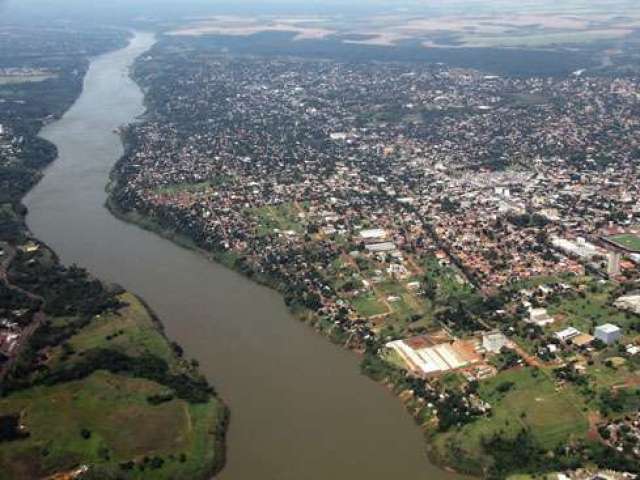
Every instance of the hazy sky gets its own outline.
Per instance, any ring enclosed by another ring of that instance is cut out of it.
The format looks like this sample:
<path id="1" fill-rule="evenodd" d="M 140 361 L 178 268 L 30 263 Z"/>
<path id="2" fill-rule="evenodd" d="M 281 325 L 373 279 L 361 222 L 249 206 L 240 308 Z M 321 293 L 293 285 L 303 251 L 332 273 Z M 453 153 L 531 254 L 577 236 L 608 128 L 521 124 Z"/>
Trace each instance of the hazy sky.
<path id="1" fill-rule="evenodd" d="M 250 13 L 311 12 L 342 11 L 354 13 L 368 11 L 384 6 L 393 8 L 394 4 L 398 5 L 414 3 L 414 0 L 275 0 L 136 0 L 0 0 L 0 5 L 4 4 L 4 9 L 12 15 L 64 16 L 91 15 L 100 15 L 131 16 L 148 15 L 161 16 L 178 14 L 183 15 L 190 15 L 224 13 Z"/>
<path id="2" fill-rule="evenodd" d="M 638 0 L 451 0 L 0 0 L 0 24 L 19 20 L 35 22 L 56 19 L 95 21 L 100 23 L 117 22 L 143 17 L 152 17 L 158 20 L 178 20 L 187 16 L 197 16 L 221 14 L 308 14 L 312 13 L 327 14 L 343 13 L 353 15 L 365 15 L 377 12 L 407 11 L 412 14 L 435 15 L 444 13 L 453 14 L 522 13 L 550 9 L 553 13 L 561 5 L 577 15 L 581 9 L 596 4 L 611 6 L 626 4 L 635 5 Z"/>
<path id="3" fill-rule="evenodd" d="M 396 11 L 400 9 L 410 9 L 424 13 L 434 12 L 439 6 L 470 1 L 488 3 L 505 0 L 0 0 L 0 9 L 4 5 L 0 23 L 13 21 L 17 18 L 35 21 L 54 18 L 78 19 L 79 18 L 105 21 L 118 20 L 143 16 L 150 16 L 175 20 L 185 16 L 194 15 L 234 14 L 278 14 L 282 13 L 295 14 L 331 14 L 340 13 L 356 15 L 364 15 L 382 11 Z M 522 0 L 506 0 L 518 3 Z"/>

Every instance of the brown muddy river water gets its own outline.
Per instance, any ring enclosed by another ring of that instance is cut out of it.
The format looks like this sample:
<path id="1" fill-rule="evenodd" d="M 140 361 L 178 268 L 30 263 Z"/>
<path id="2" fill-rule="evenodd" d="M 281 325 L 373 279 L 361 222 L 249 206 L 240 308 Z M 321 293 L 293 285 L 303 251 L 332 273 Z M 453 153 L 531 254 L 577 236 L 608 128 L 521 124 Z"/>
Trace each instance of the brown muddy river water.
<path id="1" fill-rule="evenodd" d="M 62 119 L 46 127 L 41 135 L 57 145 L 60 158 L 47 170 L 44 179 L 25 200 L 29 210 L 28 223 L 34 234 L 56 250 L 65 264 L 79 264 L 104 280 L 115 282 L 142 296 L 162 319 L 168 335 L 183 346 L 188 356 L 198 359 L 203 370 L 232 409 L 228 441 L 228 463 L 220 478 L 226 480 L 355 480 L 426 479 L 435 480 L 459 478 L 435 468 L 426 460 L 421 433 L 395 396 L 359 373 L 357 356 L 335 346 L 308 327 L 293 319 L 277 294 L 160 237 L 114 218 L 104 207 L 109 172 L 122 153 L 122 144 L 113 130 L 136 119 L 143 111 L 143 94 L 127 74 L 132 62 L 155 43 L 152 34 L 138 34 L 127 48 L 95 58 L 89 70 L 82 95 Z"/>

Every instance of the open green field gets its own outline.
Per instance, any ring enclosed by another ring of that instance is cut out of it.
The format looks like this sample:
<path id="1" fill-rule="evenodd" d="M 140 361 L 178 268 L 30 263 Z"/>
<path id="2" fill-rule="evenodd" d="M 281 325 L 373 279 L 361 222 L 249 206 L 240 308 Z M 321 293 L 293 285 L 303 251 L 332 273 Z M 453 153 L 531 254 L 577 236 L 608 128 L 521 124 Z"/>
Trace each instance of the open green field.
<path id="1" fill-rule="evenodd" d="M 206 181 L 194 183 L 181 183 L 171 184 L 159 187 L 155 191 L 160 194 L 169 195 L 174 195 L 185 192 L 186 193 L 204 193 L 209 192 L 218 187 L 233 180 L 231 177 L 221 174 L 220 175 L 216 175 L 212 178 Z"/>
<path id="2" fill-rule="evenodd" d="M 285 231 L 292 231 L 298 234 L 303 233 L 303 227 L 298 216 L 298 211 L 294 205 L 290 203 L 286 203 L 275 206 L 265 206 L 248 211 L 256 218 L 259 224 L 258 231 L 259 235 L 266 235 L 274 233 L 274 230 Z"/>
<path id="3" fill-rule="evenodd" d="M 639 371 L 636 366 L 629 362 L 617 362 L 615 361 L 607 362 L 607 360 L 617 358 L 614 353 L 607 354 L 605 351 L 592 365 L 588 367 L 587 372 L 592 383 L 596 390 L 616 388 L 623 386 L 629 383 L 640 384 L 640 376 Z"/>
<path id="4" fill-rule="evenodd" d="M 88 464 L 96 471 L 120 471 L 119 463 L 142 460 L 146 456 L 163 458 L 163 466 L 150 472 L 150 467 L 146 467 L 148 478 L 202 478 L 204 465 L 213 463 L 215 454 L 215 426 L 222 414 L 215 400 L 203 405 L 191 405 L 182 400 L 174 400 L 155 406 L 148 405 L 147 396 L 167 392 L 165 388 L 153 382 L 97 371 L 85 380 L 64 383 L 49 387 L 37 387 L 13 394 L 0 400 L 0 415 L 20 412 L 22 421 L 29 431 L 29 438 L 2 444 L 0 451 L 0 479 L 12 480 L 31 479 L 70 469 L 79 464 Z M 143 478 L 145 472 L 137 468 L 120 474 L 126 478 Z M 89 432 L 88 438 L 82 435 L 83 429 Z M 180 454 L 187 455 L 181 462 Z"/>
<path id="5" fill-rule="evenodd" d="M 416 278 L 412 279 L 399 281 L 395 280 L 388 280 L 377 285 L 377 291 L 386 298 L 395 297 L 398 299 L 388 302 L 391 309 L 391 315 L 385 319 L 386 323 L 392 326 L 398 331 L 404 331 L 409 325 L 413 328 L 421 327 L 428 328 L 433 326 L 433 316 L 434 312 L 432 303 L 428 299 L 417 295 L 405 285 L 413 281 L 419 281 L 419 279 Z"/>
<path id="6" fill-rule="evenodd" d="M 486 465 L 490 460 L 482 446 L 482 440 L 498 433 L 505 437 L 515 437 L 523 428 L 529 429 L 537 443 L 544 448 L 551 449 L 573 437 L 578 438 L 588 431 L 588 421 L 582 409 L 583 404 L 579 397 L 571 390 L 557 391 L 553 382 L 542 372 L 535 373 L 529 368 L 505 371 L 491 379 L 481 382 L 479 393 L 482 399 L 491 404 L 493 412 L 491 416 L 479 419 L 460 428 L 435 436 L 434 443 L 438 456 L 451 461 L 460 460 L 475 465 Z M 506 382 L 512 382 L 512 388 L 503 394 L 495 387 Z M 451 450 L 451 445 L 456 445 L 457 449 Z"/>
<path id="7" fill-rule="evenodd" d="M 548 308 L 549 313 L 558 320 L 553 324 L 546 328 L 551 331 L 556 331 L 566 326 L 572 326 L 585 333 L 592 331 L 595 326 L 607 323 L 612 323 L 623 328 L 628 327 L 632 322 L 637 321 L 637 317 L 609 305 L 609 300 L 610 286 L 601 287 L 595 292 L 589 292 L 583 297 L 578 295 L 568 298 L 562 299 Z"/>
<path id="8" fill-rule="evenodd" d="M 632 234 L 622 234 L 620 235 L 616 235 L 608 238 L 608 240 L 628 250 L 633 251 L 640 251 L 640 236 Z"/>
<path id="9" fill-rule="evenodd" d="M 211 188 L 212 184 L 208 182 L 174 184 L 161 187 L 156 190 L 157 193 L 170 195 L 177 194 L 183 192 L 187 192 L 191 193 L 202 192 L 207 190 Z"/>
<path id="10" fill-rule="evenodd" d="M 352 303 L 358 314 L 364 317 L 370 317 L 376 315 L 380 315 L 388 312 L 383 304 L 379 302 L 374 293 L 367 293 L 362 295 L 361 295 L 352 300 Z"/>
<path id="11" fill-rule="evenodd" d="M 94 478 L 205 479 L 225 461 L 223 440 L 226 421 L 226 408 L 217 398 L 212 397 L 199 404 L 179 397 L 172 389 L 153 380 L 96 369 L 86 377 L 44 385 L 40 384 L 15 391 L 0 400 L 0 416 L 18 415 L 29 434 L 27 438 L 1 443 L 0 448 L 0 480 L 24 480 L 44 477 L 55 473 L 68 471 L 80 465 L 89 465 Z M 97 316 L 63 343 L 48 350 L 47 368 L 52 372 L 66 370 L 84 361 L 91 352 L 106 349 L 124 354 L 131 358 L 152 357 L 165 361 L 172 373 L 190 375 L 194 374 L 185 360 L 178 357 L 143 303 L 129 292 L 118 297 L 124 306 L 117 311 Z M 58 316 L 52 324 L 61 326 L 76 319 Z"/>
<path id="12" fill-rule="evenodd" d="M 473 294 L 473 289 L 453 267 L 440 265 L 439 260 L 433 256 L 429 256 L 424 260 L 423 265 L 426 283 L 434 286 L 436 290 L 436 301 L 441 304 L 448 304 L 453 299 L 460 299 Z"/>
<path id="13" fill-rule="evenodd" d="M 160 332 L 146 309 L 139 299 L 129 293 L 125 293 L 118 298 L 127 305 L 116 313 L 110 313 L 95 317 L 91 323 L 69 339 L 68 344 L 76 352 L 81 352 L 97 348 L 105 348 L 116 349 L 132 356 L 150 354 L 163 359 L 170 363 L 174 361 L 173 353 L 170 346 L 165 338 Z M 52 351 L 50 365 L 59 361 L 63 353 L 63 347 L 57 346 Z"/>

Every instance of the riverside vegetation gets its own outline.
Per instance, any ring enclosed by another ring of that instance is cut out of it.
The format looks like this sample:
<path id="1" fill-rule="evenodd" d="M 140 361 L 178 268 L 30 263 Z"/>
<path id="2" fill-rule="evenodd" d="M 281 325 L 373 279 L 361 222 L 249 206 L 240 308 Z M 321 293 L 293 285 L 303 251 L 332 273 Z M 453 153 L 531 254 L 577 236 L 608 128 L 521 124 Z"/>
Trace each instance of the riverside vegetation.
<path id="1" fill-rule="evenodd" d="M 0 480 L 30 479 L 82 472 L 84 478 L 106 479 L 110 478 L 205 479 L 223 467 L 225 450 L 224 439 L 228 416 L 227 409 L 198 370 L 197 362 L 186 359 L 180 346 L 165 337 L 162 326 L 142 300 L 116 285 L 107 285 L 76 266 L 63 266 L 53 251 L 31 235 L 25 225 L 26 212 L 20 201 L 42 175 L 42 169 L 56 158 L 55 146 L 37 137 L 43 125 L 60 117 L 80 94 L 91 56 L 126 46 L 126 33 L 107 29 L 72 30 L 14 28 L 0 39 L 1 67 L 12 79 L 0 85 L 0 320 Z"/>

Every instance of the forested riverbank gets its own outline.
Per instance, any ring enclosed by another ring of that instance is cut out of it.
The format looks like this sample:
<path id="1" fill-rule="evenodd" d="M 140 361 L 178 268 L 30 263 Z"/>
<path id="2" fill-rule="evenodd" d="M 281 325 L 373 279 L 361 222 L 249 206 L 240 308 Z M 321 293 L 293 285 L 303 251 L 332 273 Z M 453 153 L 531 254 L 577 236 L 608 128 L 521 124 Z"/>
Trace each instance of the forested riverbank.
<path id="1" fill-rule="evenodd" d="M 3 60 L 2 68 L 20 69 L 28 79 L 0 85 L 3 107 L 0 111 L 0 182 L 1 187 L 0 224 L 0 423 L 0 479 L 30 479 L 87 469 L 82 478 L 161 478 L 206 479 L 223 467 L 225 456 L 224 441 L 229 412 L 205 378 L 199 373 L 197 363 L 186 359 L 180 346 L 166 337 L 158 320 L 142 300 L 118 286 L 104 283 L 80 267 L 63 265 L 53 250 L 32 235 L 24 223 L 28 212 L 20 200 L 42 177 L 44 168 L 56 159 L 57 146 L 37 136 L 43 127 L 61 118 L 82 93 L 84 77 L 90 69 L 90 57 L 126 47 L 127 32 L 103 31 L 64 33 L 57 31 L 20 29 L 2 39 L 0 49 L 14 52 Z M 27 41 L 28 51 L 13 49 L 13 42 Z M 27 81 L 34 72 L 39 73 L 38 81 Z"/>

